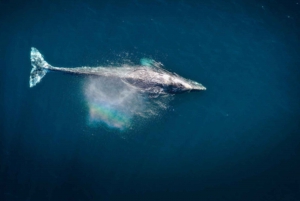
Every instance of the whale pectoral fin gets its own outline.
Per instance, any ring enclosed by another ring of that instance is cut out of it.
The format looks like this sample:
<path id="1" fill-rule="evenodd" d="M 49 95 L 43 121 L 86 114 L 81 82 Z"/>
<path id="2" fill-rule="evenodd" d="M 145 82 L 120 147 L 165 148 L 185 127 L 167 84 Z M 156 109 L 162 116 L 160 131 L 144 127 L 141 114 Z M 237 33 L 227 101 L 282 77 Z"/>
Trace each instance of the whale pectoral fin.
<path id="1" fill-rule="evenodd" d="M 147 66 L 151 67 L 153 64 L 154 60 L 146 58 L 142 58 L 141 60 L 140 58 L 140 64 L 143 66 Z"/>
<path id="2" fill-rule="evenodd" d="M 163 64 L 159 62 L 154 61 L 156 60 L 146 58 L 142 58 L 141 60 L 140 58 L 140 62 L 142 66 L 152 67 L 156 67 L 159 68 L 163 67 Z"/>

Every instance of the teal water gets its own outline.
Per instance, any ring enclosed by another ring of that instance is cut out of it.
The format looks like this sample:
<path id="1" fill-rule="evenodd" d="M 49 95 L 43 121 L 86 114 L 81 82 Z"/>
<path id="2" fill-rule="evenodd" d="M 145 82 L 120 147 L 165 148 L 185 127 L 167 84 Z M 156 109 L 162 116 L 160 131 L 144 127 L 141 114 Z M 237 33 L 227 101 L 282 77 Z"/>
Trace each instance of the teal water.
<path id="1" fill-rule="evenodd" d="M 0 126 L 0 200 L 181 200 L 300 200 L 299 151 L 300 108 L 299 99 L 300 92 L 299 75 L 300 57 L 299 24 L 300 2 L 294 1 L 200 1 L 118 1 L 104 2 L 76 0 L 72 2 L 66 1 L 41 1 L 0 3 L 0 54 L 0 86 L 1 94 L 0 109 L 2 116 Z M 126 61 L 137 65 L 142 57 L 150 58 L 163 63 L 166 69 L 201 83 L 208 89 L 204 92 L 179 94 L 168 104 L 169 108 L 163 111 L 159 118 L 152 118 L 144 122 L 134 120 L 135 129 L 122 131 L 104 125 L 98 126 L 89 124 L 89 106 L 86 101 L 83 88 L 86 78 L 57 73 L 49 73 L 35 88 L 29 88 L 29 74 L 31 69 L 29 55 L 31 47 L 36 47 L 44 54 L 47 61 L 54 66 L 94 66 L 116 64 Z"/>

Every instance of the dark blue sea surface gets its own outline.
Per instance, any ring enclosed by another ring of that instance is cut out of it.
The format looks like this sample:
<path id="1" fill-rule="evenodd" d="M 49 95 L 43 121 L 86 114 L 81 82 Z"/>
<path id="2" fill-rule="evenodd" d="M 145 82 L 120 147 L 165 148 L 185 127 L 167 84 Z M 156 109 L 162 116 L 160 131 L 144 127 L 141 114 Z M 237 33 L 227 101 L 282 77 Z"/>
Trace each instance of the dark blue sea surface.
<path id="1" fill-rule="evenodd" d="M 200 1 L 133 1 L 61 1 L 9 1 L 0 3 L 0 92 L 1 96 L 0 109 L 2 116 L 0 123 L 0 201 L 10 201 L 71 200 L 75 201 L 104 200 L 245 200 L 300 201 L 300 5 L 300 1 L 269 0 L 241 1 L 204 0 Z M 38 48 L 49 63 L 55 66 L 71 67 L 80 66 L 105 66 L 126 61 L 136 64 L 144 57 L 163 63 L 166 69 L 203 84 L 208 90 L 197 93 L 177 94 L 158 118 L 152 118 L 141 125 L 135 125 L 134 129 L 123 131 L 103 125 L 89 125 L 89 111 L 83 91 L 85 78 L 61 73 L 48 73 L 37 86 L 29 89 L 30 61 L 30 47 Z"/>

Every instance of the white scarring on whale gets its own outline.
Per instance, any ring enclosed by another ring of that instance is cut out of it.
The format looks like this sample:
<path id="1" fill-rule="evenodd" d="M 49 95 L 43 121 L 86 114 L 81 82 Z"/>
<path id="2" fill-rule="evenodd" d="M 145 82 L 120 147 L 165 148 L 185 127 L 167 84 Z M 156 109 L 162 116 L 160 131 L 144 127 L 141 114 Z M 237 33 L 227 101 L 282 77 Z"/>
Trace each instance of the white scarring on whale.
<path id="1" fill-rule="evenodd" d="M 150 59 L 141 59 L 141 65 L 132 66 L 124 65 L 120 67 L 77 67 L 73 68 L 57 67 L 52 66 L 45 61 L 42 55 L 36 48 L 32 47 L 30 53 L 32 69 L 30 75 L 30 87 L 34 86 L 41 81 L 48 71 L 59 71 L 72 74 L 83 75 L 90 75 L 102 77 L 112 77 L 121 79 L 124 83 L 131 87 L 133 87 L 137 89 L 141 92 L 157 95 L 166 94 L 171 94 L 187 92 L 194 91 L 206 90 L 206 88 L 201 84 L 197 82 L 184 78 L 180 76 L 175 73 L 172 73 L 162 68 L 163 65 L 160 63 Z"/>

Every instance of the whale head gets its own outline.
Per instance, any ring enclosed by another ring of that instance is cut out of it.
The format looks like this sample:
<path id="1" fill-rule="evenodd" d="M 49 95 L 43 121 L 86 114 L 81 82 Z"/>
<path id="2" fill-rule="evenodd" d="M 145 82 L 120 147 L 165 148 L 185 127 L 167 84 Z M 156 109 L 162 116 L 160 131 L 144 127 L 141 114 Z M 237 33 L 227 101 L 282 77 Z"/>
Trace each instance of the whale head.
<path id="1" fill-rule="evenodd" d="M 197 91 L 206 90 L 206 87 L 205 87 L 201 84 L 195 81 L 184 78 L 176 74 L 174 75 L 176 76 L 172 76 L 171 82 L 168 86 L 168 92 L 171 93 L 180 93 L 193 91 Z"/>

